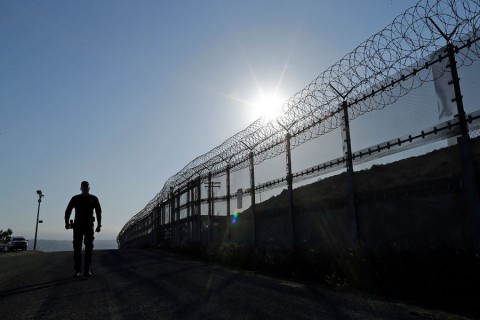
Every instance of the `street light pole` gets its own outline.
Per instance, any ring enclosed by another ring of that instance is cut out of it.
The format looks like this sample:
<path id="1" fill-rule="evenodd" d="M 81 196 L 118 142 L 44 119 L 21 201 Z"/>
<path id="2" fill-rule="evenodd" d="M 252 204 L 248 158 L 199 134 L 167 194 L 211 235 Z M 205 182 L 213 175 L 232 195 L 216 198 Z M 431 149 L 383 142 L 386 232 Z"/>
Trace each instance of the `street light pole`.
<path id="1" fill-rule="evenodd" d="M 44 195 L 43 195 L 41 190 L 37 190 L 37 193 L 39 197 L 38 200 L 38 206 L 36 222 L 36 226 L 34 242 L 34 247 L 33 249 L 35 252 L 36 248 L 37 234 L 38 230 L 39 216 L 40 207 L 41 199 Z"/>

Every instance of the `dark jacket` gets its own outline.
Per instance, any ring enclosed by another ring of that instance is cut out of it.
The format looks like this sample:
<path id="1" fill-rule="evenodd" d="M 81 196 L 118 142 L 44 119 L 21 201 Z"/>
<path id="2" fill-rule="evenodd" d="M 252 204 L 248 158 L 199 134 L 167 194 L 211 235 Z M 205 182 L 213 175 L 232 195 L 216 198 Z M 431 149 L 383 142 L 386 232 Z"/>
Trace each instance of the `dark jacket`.
<path id="1" fill-rule="evenodd" d="M 101 220 L 101 207 L 98 199 L 96 196 L 89 194 L 80 194 L 72 197 L 66 209 L 65 214 L 65 222 L 67 225 L 73 208 L 75 208 L 75 225 L 81 224 L 84 225 L 91 223 L 93 224 L 94 220 L 93 213 L 94 215 L 94 209 L 97 217 L 99 224 Z"/>

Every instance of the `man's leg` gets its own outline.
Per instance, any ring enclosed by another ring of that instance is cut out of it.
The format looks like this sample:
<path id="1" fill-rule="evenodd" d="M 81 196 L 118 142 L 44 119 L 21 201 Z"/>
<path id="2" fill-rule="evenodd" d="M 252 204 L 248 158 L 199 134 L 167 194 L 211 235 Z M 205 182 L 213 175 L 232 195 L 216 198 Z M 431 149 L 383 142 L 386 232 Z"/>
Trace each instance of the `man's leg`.
<path id="1" fill-rule="evenodd" d="M 85 252 L 84 271 L 84 275 L 89 276 L 91 275 L 90 271 L 90 267 L 92 255 L 93 247 L 94 247 L 93 243 L 94 239 L 94 234 L 93 225 L 92 227 L 87 229 L 85 233 L 84 243 L 85 245 Z"/>
<path id="2" fill-rule="evenodd" d="M 79 275 L 81 270 L 82 253 L 82 249 L 83 231 L 78 228 L 74 228 L 73 233 L 73 239 L 74 259 L 74 265 L 75 275 Z"/>

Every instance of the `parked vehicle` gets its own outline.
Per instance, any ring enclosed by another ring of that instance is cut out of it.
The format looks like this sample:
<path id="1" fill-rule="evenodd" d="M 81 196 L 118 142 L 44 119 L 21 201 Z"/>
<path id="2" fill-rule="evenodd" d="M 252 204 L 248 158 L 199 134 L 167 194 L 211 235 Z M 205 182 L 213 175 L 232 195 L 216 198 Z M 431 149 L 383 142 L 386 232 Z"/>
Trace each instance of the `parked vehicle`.
<path id="1" fill-rule="evenodd" d="M 22 236 L 18 236 L 20 237 L 12 237 L 11 241 L 8 244 L 8 250 L 10 251 L 19 250 L 17 249 L 23 250 L 27 250 L 28 244 L 28 240 L 27 240 Z"/>

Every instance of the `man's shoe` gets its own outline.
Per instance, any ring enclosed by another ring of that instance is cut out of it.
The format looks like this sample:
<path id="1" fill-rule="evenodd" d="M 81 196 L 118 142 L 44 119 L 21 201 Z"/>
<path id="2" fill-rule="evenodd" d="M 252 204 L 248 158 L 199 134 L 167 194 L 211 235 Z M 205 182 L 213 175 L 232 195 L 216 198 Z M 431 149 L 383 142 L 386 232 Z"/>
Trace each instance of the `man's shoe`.
<path id="1" fill-rule="evenodd" d="M 73 278 L 79 278 L 81 275 L 80 271 L 75 271 L 74 276 L 73 274 Z"/>
<path id="2" fill-rule="evenodd" d="M 84 277 L 91 277 L 92 275 L 91 271 L 89 270 L 85 270 L 83 274 Z"/>

